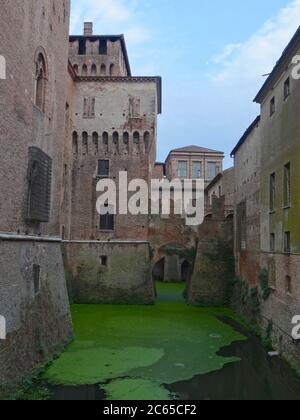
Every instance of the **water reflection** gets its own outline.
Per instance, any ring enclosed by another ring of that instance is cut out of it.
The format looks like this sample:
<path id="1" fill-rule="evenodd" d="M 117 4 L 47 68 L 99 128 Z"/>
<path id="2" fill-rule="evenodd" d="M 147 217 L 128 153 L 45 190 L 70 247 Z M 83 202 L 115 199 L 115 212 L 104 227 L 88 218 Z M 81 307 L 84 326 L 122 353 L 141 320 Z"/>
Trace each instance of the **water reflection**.
<path id="1" fill-rule="evenodd" d="M 242 359 L 240 362 L 227 365 L 221 370 L 210 374 L 196 376 L 191 380 L 176 383 L 167 388 L 177 394 L 181 400 L 300 400 L 300 380 L 292 369 L 285 362 L 278 358 L 272 358 L 268 356 L 267 352 L 258 339 L 250 334 L 246 329 L 236 322 L 230 319 L 222 317 L 221 319 L 249 338 L 244 342 L 237 342 L 221 350 L 219 354 L 223 356 L 236 356 Z"/>

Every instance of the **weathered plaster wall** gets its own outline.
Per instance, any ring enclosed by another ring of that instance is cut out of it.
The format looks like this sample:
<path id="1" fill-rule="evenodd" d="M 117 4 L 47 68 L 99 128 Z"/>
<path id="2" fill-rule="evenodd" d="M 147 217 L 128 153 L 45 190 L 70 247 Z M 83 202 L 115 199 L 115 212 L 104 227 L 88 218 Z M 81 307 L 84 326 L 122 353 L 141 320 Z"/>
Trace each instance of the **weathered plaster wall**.
<path id="1" fill-rule="evenodd" d="M 234 188 L 235 192 L 234 200 L 235 228 L 235 246 L 236 268 L 236 274 L 246 281 L 253 287 L 257 285 L 259 280 L 258 276 L 260 271 L 260 210 L 261 212 L 260 199 L 261 167 L 261 134 L 259 122 L 253 129 L 238 150 L 235 155 L 234 163 L 235 167 Z M 239 248 L 237 238 L 237 221 L 238 207 L 242 202 L 246 202 L 246 243 L 243 249 Z"/>
<path id="2" fill-rule="evenodd" d="M 261 306 L 261 313 L 263 317 L 274 324 L 271 336 L 277 348 L 282 347 L 287 356 L 297 353 L 298 360 L 300 360 L 299 348 L 292 344 L 291 333 L 292 327 L 291 323 L 293 316 L 300 314 L 300 229 L 299 224 L 300 204 L 300 186 L 299 182 L 300 174 L 299 160 L 300 156 L 300 89 L 298 80 L 294 80 L 291 75 L 292 65 L 285 71 L 277 85 L 269 93 L 262 104 L 261 111 L 262 116 L 261 191 L 261 266 L 269 272 L 269 285 L 272 289 L 269 299 Z M 290 162 L 291 172 L 291 205 L 284 208 L 284 166 Z M 274 211 L 270 212 L 270 177 L 271 173 L 276 173 L 276 195 Z M 291 253 L 284 253 L 284 234 L 287 230 L 291 234 Z M 284 99 L 284 82 L 290 76 L 290 96 Z M 276 111 L 270 118 L 270 99 L 275 96 Z M 270 250 L 270 233 L 275 234 L 275 253 Z M 287 285 L 287 276 L 289 276 L 291 284 Z"/>

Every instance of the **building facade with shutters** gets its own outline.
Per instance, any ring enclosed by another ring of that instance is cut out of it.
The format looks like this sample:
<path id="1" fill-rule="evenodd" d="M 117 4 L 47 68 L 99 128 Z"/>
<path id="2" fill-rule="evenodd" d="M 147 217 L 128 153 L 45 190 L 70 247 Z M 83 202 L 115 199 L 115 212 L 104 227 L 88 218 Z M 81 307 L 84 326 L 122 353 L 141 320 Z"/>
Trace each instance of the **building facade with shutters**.
<path id="1" fill-rule="evenodd" d="M 261 106 L 260 116 L 254 121 L 241 139 L 232 153 L 235 163 L 235 248 L 237 283 L 236 307 L 246 317 L 258 325 L 263 335 L 272 341 L 274 347 L 292 360 L 300 359 L 299 342 L 292 339 L 293 318 L 300 313 L 300 231 L 299 227 L 300 199 L 299 171 L 300 145 L 299 114 L 300 95 L 299 78 L 295 70 L 294 57 L 300 54 L 300 30 L 299 28 L 254 100 Z"/>

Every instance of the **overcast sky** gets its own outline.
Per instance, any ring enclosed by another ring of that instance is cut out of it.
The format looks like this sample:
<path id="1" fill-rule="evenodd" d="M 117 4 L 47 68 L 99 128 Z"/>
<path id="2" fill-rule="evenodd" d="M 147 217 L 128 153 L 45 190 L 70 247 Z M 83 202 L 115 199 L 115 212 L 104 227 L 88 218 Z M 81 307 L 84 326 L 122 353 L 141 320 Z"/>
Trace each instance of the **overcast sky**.
<path id="1" fill-rule="evenodd" d="M 163 79 L 163 114 L 159 116 L 158 137 L 158 160 L 164 160 L 170 149 L 192 144 L 224 151 L 227 155 L 226 166 L 231 166 L 230 152 L 245 130 L 259 112 L 259 107 L 252 101 L 264 80 L 263 75 L 270 72 L 290 39 L 300 24 L 300 0 L 289 1 L 281 0 L 148 0 L 72 0 L 71 33 L 82 34 L 83 20 L 94 21 L 94 33 L 99 34 L 125 34 L 133 75 L 139 76 L 160 75 Z"/>

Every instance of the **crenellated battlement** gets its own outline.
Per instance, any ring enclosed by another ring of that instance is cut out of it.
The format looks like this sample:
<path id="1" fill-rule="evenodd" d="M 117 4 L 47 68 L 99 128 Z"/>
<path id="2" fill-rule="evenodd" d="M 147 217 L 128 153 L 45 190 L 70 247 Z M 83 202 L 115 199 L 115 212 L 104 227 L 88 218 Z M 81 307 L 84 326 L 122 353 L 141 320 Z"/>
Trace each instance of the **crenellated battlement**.
<path id="1" fill-rule="evenodd" d="M 96 132 L 91 132 L 89 133 L 85 131 L 81 133 L 77 131 L 73 131 L 72 136 L 72 143 L 73 157 L 76 159 L 79 155 L 83 156 L 87 156 L 128 155 L 144 155 L 149 153 L 152 138 L 154 138 L 150 131 L 137 131 L 131 132 L 127 131 L 121 132 L 115 131 L 110 133 L 106 131 L 100 133 Z"/>

